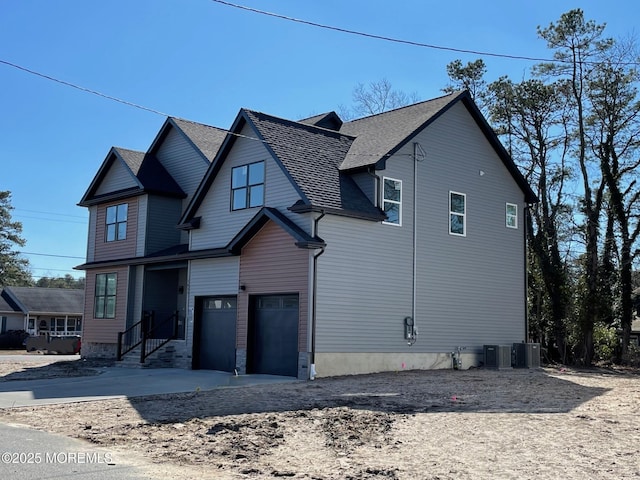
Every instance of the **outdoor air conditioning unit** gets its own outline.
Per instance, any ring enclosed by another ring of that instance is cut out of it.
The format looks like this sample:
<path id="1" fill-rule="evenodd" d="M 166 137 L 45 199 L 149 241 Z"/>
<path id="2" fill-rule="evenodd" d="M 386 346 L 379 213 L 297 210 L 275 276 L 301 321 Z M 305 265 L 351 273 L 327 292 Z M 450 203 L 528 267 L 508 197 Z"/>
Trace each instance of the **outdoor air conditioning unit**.
<path id="1" fill-rule="evenodd" d="M 540 343 L 513 343 L 514 357 L 514 367 L 519 368 L 540 368 Z"/>
<path id="2" fill-rule="evenodd" d="M 512 349 L 511 345 L 484 345 L 485 368 L 504 369 L 512 368 Z"/>

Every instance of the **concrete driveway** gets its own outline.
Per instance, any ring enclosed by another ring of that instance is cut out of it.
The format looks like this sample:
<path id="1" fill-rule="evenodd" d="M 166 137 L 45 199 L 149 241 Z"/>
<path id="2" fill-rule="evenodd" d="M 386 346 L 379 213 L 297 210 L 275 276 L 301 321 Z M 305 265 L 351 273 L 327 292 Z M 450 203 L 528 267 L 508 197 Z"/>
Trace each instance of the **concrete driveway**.
<path id="1" fill-rule="evenodd" d="M 269 375 L 244 375 L 236 376 L 230 373 L 207 370 L 161 369 L 102 367 L 98 375 L 81 377 L 53 378 L 49 379 L 0 382 L 0 408 L 66 403 L 143 396 L 150 395 L 210 390 L 223 387 L 234 387 L 268 383 L 285 383 L 299 381 L 295 378 Z"/>

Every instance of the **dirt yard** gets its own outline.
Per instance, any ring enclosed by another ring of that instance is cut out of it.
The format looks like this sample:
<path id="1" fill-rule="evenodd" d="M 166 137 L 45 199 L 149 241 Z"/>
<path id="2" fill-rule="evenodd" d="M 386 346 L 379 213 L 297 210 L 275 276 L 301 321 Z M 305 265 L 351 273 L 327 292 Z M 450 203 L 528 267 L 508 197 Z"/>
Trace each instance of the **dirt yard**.
<path id="1" fill-rule="evenodd" d="M 577 371 L 557 368 L 538 370 L 409 371 L 318 380 L 311 382 L 220 389 L 213 391 L 58 405 L 53 416 L 51 407 L 0 409 L 0 422 L 26 425 L 83 439 L 112 451 L 115 459 L 143 458 L 154 462 L 150 474 L 156 478 L 264 479 L 280 477 L 311 480 L 360 479 L 640 479 L 640 376 L 637 372 L 606 370 Z M 74 372 L 96 373 L 93 366 L 77 362 Z M 2 365 L 0 375 L 18 379 Z M 41 378 L 48 368 L 37 367 Z"/>

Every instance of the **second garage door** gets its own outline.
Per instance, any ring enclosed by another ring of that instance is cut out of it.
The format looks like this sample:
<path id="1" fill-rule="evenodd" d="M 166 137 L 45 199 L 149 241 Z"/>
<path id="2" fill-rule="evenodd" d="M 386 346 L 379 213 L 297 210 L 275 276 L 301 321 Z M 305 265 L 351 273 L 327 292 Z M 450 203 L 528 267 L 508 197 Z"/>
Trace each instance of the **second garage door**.
<path id="1" fill-rule="evenodd" d="M 297 376 L 298 370 L 298 339 L 299 303 L 297 294 L 289 295 L 268 295 L 251 297 L 247 360 L 248 373 L 257 373 L 290 376 Z"/>

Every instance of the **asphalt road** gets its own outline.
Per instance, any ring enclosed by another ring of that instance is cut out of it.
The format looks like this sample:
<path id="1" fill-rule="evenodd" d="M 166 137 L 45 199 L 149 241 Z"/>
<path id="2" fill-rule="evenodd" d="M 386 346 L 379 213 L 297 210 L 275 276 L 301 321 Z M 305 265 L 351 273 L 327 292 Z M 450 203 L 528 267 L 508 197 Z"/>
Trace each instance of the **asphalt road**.
<path id="1" fill-rule="evenodd" d="M 111 452 L 107 449 L 97 447 L 82 441 L 23 427 L 0 424 L 0 479 L 41 480 L 60 479 L 115 480 L 140 480 L 153 478 L 144 474 L 144 465 L 127 460 L 122 453 Z"/>

